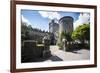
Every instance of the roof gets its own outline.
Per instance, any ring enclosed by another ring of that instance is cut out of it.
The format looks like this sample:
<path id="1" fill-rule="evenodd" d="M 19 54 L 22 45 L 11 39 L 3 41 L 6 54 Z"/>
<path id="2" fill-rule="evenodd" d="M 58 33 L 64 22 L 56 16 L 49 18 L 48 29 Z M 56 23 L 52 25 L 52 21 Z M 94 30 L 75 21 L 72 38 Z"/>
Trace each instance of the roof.
<path id="1" fill-rule="evenodd" d="M 65 16 L 61 18 L 60 19 L 59 21 L 64 20 L 62 19 L 66 19 L 69 18 L 73 20 L 74 19 L 70 16 Z"/>

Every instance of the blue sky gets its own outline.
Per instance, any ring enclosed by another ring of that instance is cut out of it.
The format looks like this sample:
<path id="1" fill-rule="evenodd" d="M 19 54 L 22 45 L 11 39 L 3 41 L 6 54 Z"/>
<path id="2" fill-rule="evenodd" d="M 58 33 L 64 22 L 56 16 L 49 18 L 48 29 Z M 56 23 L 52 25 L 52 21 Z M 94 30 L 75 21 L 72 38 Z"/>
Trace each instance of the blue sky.
<path id="1" fill-rule="evenodd" d="M 70 16 L 74 18 L 74 24 L 77 20 L 78 22 L 77 25 L 80 21 L 78 21 L 79 19 L 81 13 L 77 12 L 68 12 L 56 11 L 58 12 L 52 11 L 43 11 L 29 10 L 21 10 L 22 21 L 27 22 L 27 24 L 31 25 L 33 28 L 37 28 L 42 30 L 49 31 L 49 25 L 48 25 L 50 21 L 51 20 L 55 18 L 55 19 L 59 20 L 61 17 L 66 16 Z M 86 14 L 85 17 L 87 16 Z M 81 18 L 83 18 L 82 16 Z"/>

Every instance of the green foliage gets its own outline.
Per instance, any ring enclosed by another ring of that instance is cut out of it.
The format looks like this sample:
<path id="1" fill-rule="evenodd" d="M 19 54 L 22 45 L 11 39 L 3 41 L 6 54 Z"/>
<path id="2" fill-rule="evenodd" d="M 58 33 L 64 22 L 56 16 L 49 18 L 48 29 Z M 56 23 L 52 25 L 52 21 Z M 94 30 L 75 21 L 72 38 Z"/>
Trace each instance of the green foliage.
<path id="1" fill-rule="evenodd" d="M 64 33 L 64 30 L 61 34 L 61 39 L 65 38 L 67 41 L 72 41 L 72 40 L 71 36 L 72 32 L 68 33 L 65 31 Z"/>
<path id="2" fill-rule="evenodd" d="M 61 34 L 61 39 L 66 38 L 66 32 L 63 31 Z"/>
<path id="3" fill-rule="evenodd" d="M 62 49 L 63 45 L 61 41 L 60 43 L 58 40 L 57 44 L 59 47 L 59 49 Z"/>
<path id="4" fill-rule="evenodd" d="M 89 48 L 90 44 L 89 46 L 90 40 L 89 42 L 90 38 L 90 24 L 84 24 L 79 26 L 72 32 L 70 32 L 68 33 L 64 31 L 62 32 L 61 33 L 59 37 L 59 42 L 58 40 L 57 44 L 61 49 L 63 46 L 62 39 L 65 38 L 69 44 L 67 44 L 67 48 L 70 49 L 84 48 L 82 47 L 87 48 Z M 72 44 L 70 43 L 74 40 L 78 40 L 82 43 Z M 88 42 L 86 45 L 85 41 L 89 41 Z"/>
<path id="5" fill-rule="evenodd" d="M 61 34 L 59 36 L 59 41 L 58 39 L 57 44 L 61 49 L 63 46 L 63 44 L 62 39 L 66 39 L 68 43 L 69 41 L 69 44 L 71 40 L 72 42 L 71 34 L 73 33 L 69 32 L 71 33 L 67 33 L 66 31 L 65 31 L 61 32 Z"/>
<path id="6" fill-rule="evenodd" d="M 31 30 L 32 32 L 32 28 L 31 25 L 26 26 L 28 25 L 25 23 L 21 23 L 21 42 L 23 43 L 24 40 L 28 40 L 30 38 L 29 33 Z"/>
<path id="7" fill-rule="evenodd" d="M 63 32 L 60 34 L 59 34 L 57 42 L 57 46 L 58 45 L 61 50 L 63 46 L 62 39 L 65 38 L 65 33 Z"/>
<path id="8" fill-rule="evenodd" d="M 80 40 L 80 41 L 84 40 L 88 40 L 89 42 L 90 38 L 90 24 L 85 24 L 78 26 L 72 34 L 71 38 L 72 36 L 72 39 L 76 40 Z"/>

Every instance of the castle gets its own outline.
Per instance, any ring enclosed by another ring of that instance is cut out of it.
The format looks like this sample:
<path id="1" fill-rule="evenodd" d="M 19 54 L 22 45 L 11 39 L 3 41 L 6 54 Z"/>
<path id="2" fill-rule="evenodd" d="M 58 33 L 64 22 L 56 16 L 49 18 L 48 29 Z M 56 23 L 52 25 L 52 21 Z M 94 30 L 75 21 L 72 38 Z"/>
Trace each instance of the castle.
<path id="1" fill-rule="evenodd" d="M 49 21 L 49 31 L 51 34 L 50 33 L 51 44 L 54 45 L 56 44 L 58 37 L 62 32 L 64 32 L 68 33 L 73 31 L 73 18 L 69 16 L 65 16 L 61 18 L 58 20 L 58 24 L 53 18 L 53 21 L 52 19 L 50 23 Z"/>

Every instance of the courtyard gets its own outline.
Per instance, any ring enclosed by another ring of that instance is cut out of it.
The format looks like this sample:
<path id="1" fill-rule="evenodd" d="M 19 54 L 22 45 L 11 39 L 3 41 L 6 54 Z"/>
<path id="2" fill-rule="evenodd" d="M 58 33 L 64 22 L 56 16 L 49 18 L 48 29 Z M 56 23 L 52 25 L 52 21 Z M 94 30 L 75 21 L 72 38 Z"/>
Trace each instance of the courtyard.
<path id="1" fill-rule="evenodd" d="M 50 61 L 67 61 L 80 60 L 86 60 L 90 59 L 90 51 L 86 49 L 82 49 L 70 52 L 61 50 L 58 49 L 57 46 L 50 46 L 50 48 L 52 56 L 47 60 L 45 60 L 49 62 Z"/>

